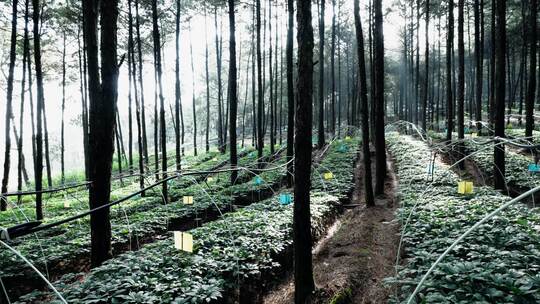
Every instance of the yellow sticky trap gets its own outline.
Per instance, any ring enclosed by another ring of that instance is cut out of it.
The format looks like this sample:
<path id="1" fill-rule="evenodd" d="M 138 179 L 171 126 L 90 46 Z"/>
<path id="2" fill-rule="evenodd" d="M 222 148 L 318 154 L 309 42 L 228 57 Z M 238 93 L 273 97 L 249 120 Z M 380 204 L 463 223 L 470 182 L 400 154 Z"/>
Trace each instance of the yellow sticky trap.
<path id="1" fill-rule="evenodd" d="M 473 182 L 463 181 L 459 182 L 458 183 L 458 193 L 461 194 L 472 194 L 473 192 Z"/>
<path id="2" fill-rule="evenodd" d="M 478 137 L 477 133 L 473 133 L 475 132 L 471 133 L 471 137 L 473 138 L 477 138 Z"/>
<path id="3" fill-rule="evenodd" d="M 208 177 L 207 180 L 207 182 L 213 182 L 214 180 L 214 178 L 212 177 Z"/>
<path id="4" fill-rule="evenodd" d="M 64 201 L 63 206 L 64 204 L 64 208 L 70 208 L 71 206 L 69 201 Z"/>
<path id="5" fill-rule="evenodd" d="M 193 251 L 193 237 L 191 234 L 184 232 L 178 231 L 174 231 L 174 238 L 175 248 L 184 251 L 192 253 Z"/>
<path id="6" fill-rule="evenodd" d="M 211 160 L 215 162 L 216 161 L 218 161 L 217 157 L 215 157 Z"/>
<path id="7" fill-rule="evenodd" d="M 193 196 L 183 196 L 183 203 L 186 205 L 192 205 L 193 203 Z"/>
<path id="8" fill-rule="evenodd" d="M 332 172 L 328 172 L 324 173 L 324 178 L 325 180 L 329 180 L 333 178 L 334 176 Z"/>
<path id="9" fill-rule="evenodd" d="M 347 136 L 346 135 L 345 140 L 351 140 L 351 137 L 349 136 Z"/>

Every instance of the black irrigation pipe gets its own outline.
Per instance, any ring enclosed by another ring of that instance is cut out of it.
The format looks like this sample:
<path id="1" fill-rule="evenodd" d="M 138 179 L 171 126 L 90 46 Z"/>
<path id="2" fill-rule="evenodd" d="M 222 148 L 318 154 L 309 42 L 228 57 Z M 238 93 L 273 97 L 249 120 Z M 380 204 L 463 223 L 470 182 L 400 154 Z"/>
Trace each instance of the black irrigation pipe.
<path id="1" fill-rule="evenodd" d="M 39 191 L 32 191 L 12 192 L 4 193 L 0 194 L 0 198 L 14 196 L 24 196 L 33 195 L 41 193 L 41 194 L 58 192 L 60 191 L 67 190 L 84 186 L 87 186 L 93 183 L 91 181 L 87 181 L 82 183 L 72 185 L 68 185 L 60 187 L 55 188 L 51 188 Z"/>
<path id="2" fill-rule="evenodd" d="M 213 174 L 221 172 L 227 172 L 235 170 L 239 170 L 239 168 L 229 168 L 212 171 L 203 171 L 185 172 L 181 174 L 176 174 L 156 182 L 148 186 L 122 198 L 104 205 L 95 208 L 87 211 L 43 226 L 41 221 L 34 221 L 25 223 L 8 228 L 1 228 L 0 239 L 4 239 L 9 240 L 17 237 L 21 237 L 29 234 L 34 233 L 55 227 L 87 216 L 103 209 L 108 208 L 126 201 L 136 196 L 168 181 L 174 179 L 184 176 L 198 175 Z M 270 171 L 276 168 L 268 168 L 266 169 L 261 169 L 261 171 Z"/>

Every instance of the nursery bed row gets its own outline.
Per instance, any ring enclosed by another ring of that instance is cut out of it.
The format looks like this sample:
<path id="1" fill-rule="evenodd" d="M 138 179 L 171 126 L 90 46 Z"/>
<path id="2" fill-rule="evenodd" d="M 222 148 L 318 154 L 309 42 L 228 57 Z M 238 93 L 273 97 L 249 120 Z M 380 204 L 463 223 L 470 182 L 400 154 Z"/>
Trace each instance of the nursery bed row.
<path id="1" fill-rule="evenodd" d="M 163 235 L 170 226 L 188 228 L 196 226 L 203 222 L 215 219 L 219 214 L 229 211 L 236 198 L 223 192 L 223 185 L 229 183 L 229 176 L 225 179 L 216 177 L 214 182 L 200 184 L 193 180 L 191 186 L 181 189 L 175 189 L 175 182 L 171 183 L 170 199 L 171 203 L 163 206 L 158 189 L 152 197 L 149 191 L 147 197 L 130 200 L 115 207 L 112 213 L 112 241 L 114 253 L 137 249 L 140 244 L 153 240 L 156 236 Z M 90 250 L 89 217 L 38 233 L 41 241 L 36 242 L 36 236 L 29 236 L 14 240 L 11 244 L 37 266 L 42 272 L 51 274 L 53 279 L 64 273 L 88 269 L 88 255 Z M 0 254 L 0 275 L 13 295 L 24 293 L 29 290 L 20 289 L 21 285 L 26 285 L 33 289 L 32 281 L 39 286 L 44 284 L 36 274 L 30 271 L 26 264 L 8 251 L 2 250 Z M 196 204 L 191 205 L 183 205 L 182 197 L 187 195 L 194 196 Z M 282 178 L 276 174 L 272 175 L 270 170 L 267 180 L 274 182 Z M 258 187 L 262 189 L 269 187 L 266 182 L 256 186 L 244 185 L 246 189 Z M 240 163 L 247 163 L 250 161 L 241 159 Z"/>
<path id="2" fill-rule="evenodd" d="M 81 276 L 76 274 L 65 276 L 54 285 L 61 291 L 68 301 L 80 303 L 104 302 L 141 303 L 202 303 L 252 297 L 261 291 L 253 291 L 271 280 L 276 273 L 283 270 L 283 266 L 291 263 L 292 205 L 280 205 L 277 195 L 271 198 L 227 214 L 222 218 L 205 224 L 198 228 L 190 230 L 195 240 L 194 255 L 175 250 L 171 237 L 144 246 L 138 251 L 124 253 L 107 262 L 102 266 L 94 269 L 79 282 Z M 333 177 L 330 181 L 334 193 L 344 196 L 352 191 L 354 184 L 352 174 L 356 152 L 354 147 L 345 152 L 339 149 L 340 143 L 335 143 L 329 148 L 328 155 L 320 164 L 320 168 L 332 166 Z M 328 221 L 336 213 L 339 197 L 320 192 L 312 195 L 313 232 L 315 236 L 320 235 Z M 28 304 L 43 297 L 43 292 L 36 291 L 20 299 Z M 314 171 L 313 178 L 314 189 L 320 189 L 317 185 L 318 173 Z M 357 141 L 351 141 L 350 145 L 355 145 Z"/>
<path id="3" fill-rule="evenodd" d="M 506 149 L 505 158 L 506 156 L 506 173 L 505 177 L 510 195 L 515 196 L 527 191 L 536 186 L 540 185 L 540 175 L 532 173 L 528 171 L 528 166 L 534 162 L 532 158 L 516 152 L 510 149 Z M 454 155 L 459 159 L 470 154 L 469 160 L 472 162 L 474 168 L 477 169 L 483 183 L 492 184 L 491 180 L 494 174 L 493 157 L 493 143 L 489 144 L 481 144 L 485 140 L 481 138 L 469 138 L 464 141 L 465 151 L 465 156 Z M 431 134 L 435 138 L 442 138 L 443 134 Z M 534 200 L 537 200 L 540 196 L 536 195 Z"/>
<path id="4" fill-rule="evenodd" d="M 402 255 L 404 261 L 399 267 L 395 277 L 388 279 L 389 283 L 398 284 L 399 288 L 392 301 L 397 302 L 406 301 L 408 297 L 431 265 L 452 242 L 475 223 L 504 203 L 511 199 L 487 187 L 475 187 L 473 193 L 468 195 L 458 194 L 457 188 L 458 176 L 449 170 L 449 166 L 438 161 L 432 174 L 427 174 L 433 152 L 424 142 L 396 133 L 388 133 L 387 138 L 388 148 L 395 160 L 399 185 L 400 206 L 398 217 L 402 223 L 402 236 L 403 240 Z M 518 203 L 500 213 L 473 232 L 452 250 L 426 280 L 415 302 L 420 303 L 535 303 L 540 302 L 540 214 L 537 209 L 530 209 Z"/>

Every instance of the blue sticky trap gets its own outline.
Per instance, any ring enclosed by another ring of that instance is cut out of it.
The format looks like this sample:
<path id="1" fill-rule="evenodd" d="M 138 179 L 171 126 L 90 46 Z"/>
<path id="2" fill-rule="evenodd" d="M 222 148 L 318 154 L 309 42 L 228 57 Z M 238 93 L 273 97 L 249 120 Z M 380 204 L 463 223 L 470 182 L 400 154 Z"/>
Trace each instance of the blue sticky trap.
<path id="1" fill-rule="evenodd" d="M 528 171 L 534 173 L 539 173 L 540 171 L 540 165 L 538 164 L 529 164 L 528 167 Z"/>
<path id="2" fill-rule="evenodd" d="M 426 170 L 427 174 L 431 174 L 430 175 L 434 173 L 435 166 L 430 164 L 431 165 L 428 165 Z"/>
<path id="3" fill-rule="evenodd" d="M 470 131 L 471 130 L 467 127 L 464 128 L 464 133 L 468 134 Z"/>
<path id="4" fill-rule="evenodd" d="M 312 136 L 312 144 L 317 144 L 318 142 L 318 137 L 316 136 Z"/>
<path id="5" fill-rule="evenodd" d="M 348 151 L 348 146 L 344 144 L 341 144 L 338 148 L 338 152 L 343 152 L 343 153 Z"/>
<path id="6" fill-rule="evenodd" d="M 285 193 L 287 194 L 280 194 L 279 199 L 280 204 L 283 205 L 288 205 L 292 202 L 292 198 L 291 194 Z"/>
<path id="7" fill-rule="evenodd" d="M 253 152 L 250 152 L 248 156 L 251 158 L 253 158 L 257 156 L 257 153 L 255 151 L 251 151 Z"/>
<path id="8" fill-rule="evenodd" d="M 255 176 L 254 183 L 256 185 L 260 185 L 264 182 L 262 178 L 258 176 L 256 178 Z"/>

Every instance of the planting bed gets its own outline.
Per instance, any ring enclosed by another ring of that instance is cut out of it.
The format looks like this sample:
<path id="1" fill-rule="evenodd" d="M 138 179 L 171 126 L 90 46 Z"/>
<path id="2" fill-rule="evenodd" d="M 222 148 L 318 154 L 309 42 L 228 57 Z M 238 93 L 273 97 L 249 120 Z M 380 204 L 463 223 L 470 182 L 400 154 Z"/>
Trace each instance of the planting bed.
<path id="1" fill-rule="evenodd" d="M 486 215 L 510 199 L 488 187 L 476 187 L 473 194 L 467 195 L 457 194 L 458 175 L 448 170 L 448 165 L 436 162 L 433 179 L 426 173 L 433 152 L 426 144 L 408 136 L 391 133 L 387 135 L 388 150 L 395 159 L 401 204 L 398 215 L 402 223 L 402 261 L 399 266 L 395 277 L 388 279 L 388 283 L 399 285 L 398 293 L 394 295 L 394 302 L 406 301 L 421 278 L 436 259 L 457 237 Z M 521 204 L 516 203 L 483 225 L 467 237 L 443 260 L 426 281 L 414 302 L 430 303 L 538 303 L 540 299 L 540 216 L 538 209 L 531 209 Z"/>

